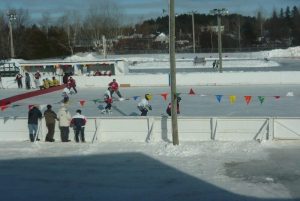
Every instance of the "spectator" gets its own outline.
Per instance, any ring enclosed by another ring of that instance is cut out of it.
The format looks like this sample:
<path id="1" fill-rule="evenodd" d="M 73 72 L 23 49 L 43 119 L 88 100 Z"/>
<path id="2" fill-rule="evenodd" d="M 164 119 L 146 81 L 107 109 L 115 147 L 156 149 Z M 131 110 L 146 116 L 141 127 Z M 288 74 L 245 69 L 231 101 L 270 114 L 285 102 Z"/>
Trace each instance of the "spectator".
<path id="1" fill-rule="evenodd" d="M 0 88 L 3 89 L 4 89 L 2 81 L 2 76 L 0 72 Z"/>
<path id="2" fill-rule="evenodd" d="M 34 75 L 34 79 L 35 87 L 38 88 L 39 88 L 41 84 L 40 85 L 40 81 L 41 75 L 39 71 L 37 71 Z"/>
<path id="3" fill-rule="evenodd" d="M 71 126 L 73 127 L 75 136 L 75 140 L 78 144 L 79 140 L 79 135 L 80 137 L 81 142 L 85 142 L 85 137 L 84 132 L 86 121 L 86 117 L 81 114 L 81 110 L 78 109 L 76 112 L 76 113 L 75 117 L 74 115 L 71 121 Z"/>
<path id="4" fill-rule="evenodd" d="M 61 141 L 64 142 L 69 142 L 69 130 L 70 122 L 72 118 L 70 113 L 66 107 L 65 104 L 62 104 L 62 106 L 59 111 L 57 115 L 58 117 L 59 125 L 61 136 Z"/>
<path id="5" fill-rule="evenodd" d="M 168 105 L 167 110 L 166 108 L 166 113 L 170 116 L 171 116 L 171 112 L 172 106 L 171 101 Z M 180 109 L 179 104 L 181 100 L 181 97 L 177 97 L 177 114 L 180 114 Z"/>
<path id="6" fill-rule="evenodd" d="M 18 88 L 23 88 L 23 84 L 22 81 L 23 76 L 19 73 L 16 75 L 16 79 L 18 86 Z"/>
<path id="7" fill-rule="evenodd" d="M 68 73 L 64 73 L 63 80 L 63 84 L 68 84 L 69 74 Z"/>
<path id="8" fill-rule="evenodd" d="M 41 119 L 42 119 L 42 115 L 41 111 L 36 107 L 38 106 L 33 105 L 30 109 L 28 113 L 28 121 L 29 137 L 31 142 L 34 142 L 36 138 L 38 140 L 39 140 L 36 135 L 37 135 L 38 125 L 38 120 Z"/>
<path id="9" fill-rule="evenodd" d="M 31 89 L 31 80 L 30 76 L 28 72 L 26 72 L 25 75 L 25 81 L 26 89 Z"/>
<path id="10" fill-rule="evenodd" d="M 55 125 L 56 121 L 58 118 L 57 119 L 57 114 L 52 110 L 52 106 L 51 105 L 47 105 L 47 109 L 44 113 L 45 120 L 48 131 L 48 133 L 47 133 L 45 141 L 48 142 L 53 142 L 55 141 L 53 137 L 54 137 Z"/>
<path id="11" fill-rule="evenodd" d="M 97 70 L 94 74 L 94 76 L 101 76 L 101 74 L 99 70 Z"/>
<path id="12" fill-rule="evenodd" d="M 53 86 L 59 86 L 60 85 L 59 80 L 58 80 L 54 77 L 52 77 Z"/>

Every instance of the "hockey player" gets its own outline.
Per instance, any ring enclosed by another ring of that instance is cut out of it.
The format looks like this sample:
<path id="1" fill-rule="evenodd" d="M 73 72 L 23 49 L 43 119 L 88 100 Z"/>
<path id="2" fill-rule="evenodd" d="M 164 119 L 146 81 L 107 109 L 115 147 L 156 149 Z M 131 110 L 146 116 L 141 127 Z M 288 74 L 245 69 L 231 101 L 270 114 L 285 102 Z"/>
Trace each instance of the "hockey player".
<path id="1" fill-rule="evenodd" d="M 69 77 L 69 79 L 67 85 L 71 87 L 72 89 L 73 87 L 74 92 L 77 93 L 76 84 L 75 78 L 74 80 L 72 77 Z"/>
<path id="2" fill-rule="evenodd" d="M 171 115 L 171 110 L 172 106 L 171 101 L 168 105 L 167 110 L 166 108 L 166 112 L 170 117 Z M 179 104 L 181 100 L 181 97 L 177 97 L 177 114 L 180 114 Z"/>
<path id="3" fill-rule="evenodd" d="M 111 114 L 112 113 L 111 110 L 113 100 L 112 97 L 112 91 L 113 91 L 111 87 L 108 87 L 108 88 L 104 95 L 104 101 L 106 104 L 105 109 L 104 109 L 100 112 L 105 113 Z"/>
<path id="4" fill-rule="evenodd" d="M 148 111 L 151 110 L 152 110 L 152 108 L 148 101 L 152 99 L 150 94 L 145 94 L 145 98 L 140 101 L 142 102 L 139 102 L 137 108 L 138 106 L 138 108 L 141 112 L 141 116 L 147 116 Z"/>
<path id="5" fill-rule="evenodd" d="M 122 98 L 122 96 L 119 90 L 119 85 L 117 81 L 115 80 L 117 79 L 113 79 L 113 81 L 109 83 L 109 87 L 111 87 L 112 91 L 112 95 L 115 91 L 118 96 L 120 101 L 124 100 L 124 98 Z"/>

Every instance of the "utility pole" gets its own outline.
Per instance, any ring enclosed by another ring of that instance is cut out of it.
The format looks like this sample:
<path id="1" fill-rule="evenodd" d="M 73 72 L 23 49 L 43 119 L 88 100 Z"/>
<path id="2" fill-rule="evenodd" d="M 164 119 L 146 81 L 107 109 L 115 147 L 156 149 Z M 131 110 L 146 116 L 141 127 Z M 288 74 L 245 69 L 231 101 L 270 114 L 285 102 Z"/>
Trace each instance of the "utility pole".
<path id="1" fill-rule="evenodd" d="M 224 8 L 220 9 L 214 9 L 211 11 L 210 11 L 212 14 L 217 16 L 218 28 L 218 44 L 219 60 L 219 71 L 221 74 L 223 70 L 222 67 L 222 45 L 221 24 L 221 16 L 227 15 L 228 14 L 228 10 Z"/>
<path id="2" fill-rule="evenodd" d="M 178 129 L 177 116 L 177 105 L 176 84 L 176 72 L 175 51 L 175 11 L 174 0 L 169 0 L 169 28 L 170 31 L 169 36 L 170 57 L 170 61 L 171 89 L 171 101 L 172 109 L 171 107 L 172 125 L 172 137 L 173 145 L 179 145 Z"/>
<path id="3" fill-rule="evenodd" d="M 196 50 L 195 45 L 195 27 L 194 16 L 194 12 L 192 12 L 192 24 L 193 38 L 193 53 L 197 52 L 196 51 L 195 48 Z"/>
<path id="4" fill-rule="evenodd" d="M 9 10 L 11 11 L 8 11 L 7 15 L 9 19 L 9 26 L 10 34 L 9 32 L 10 38 L 10 46 L 11 58 L 14 58 L 15 56 L 13 41 L 12 25 L 12 21 L 16 20 L 16 12 L 13 10 Z"/>

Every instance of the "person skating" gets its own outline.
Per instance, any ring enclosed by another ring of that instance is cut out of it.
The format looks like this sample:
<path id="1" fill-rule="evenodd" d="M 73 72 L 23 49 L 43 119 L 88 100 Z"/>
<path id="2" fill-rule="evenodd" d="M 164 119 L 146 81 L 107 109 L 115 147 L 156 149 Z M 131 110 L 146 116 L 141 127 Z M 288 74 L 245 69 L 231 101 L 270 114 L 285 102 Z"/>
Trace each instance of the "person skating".
<path id="1" fill-rule="evenodd" d="M 75 78 L 74 80 L 72 77 L 69 77 L 68 83 L 68 87 L 69 86 L 73 89 L 75 93 L 77 93 L 76 84 Z"/>
<path id="2" fill-rule="evenodd" d="M 170 116 L 171 116 L 171 112 L 172 106 L 171 101 L 168 105 L 167 110 L 166 108 L 166 113 Z M 177 97 L 177 114 L 180 114 L 180 109 L 179 104 L 181 100 L 181 97 Z"/>
<path id="3" fill-rule="evenodd" d="M 38 120 L 41 119 L 42 119 L 42 114 L 40 110 L 39 110 L 37 106 L 33 105 L 30 109 L 28 113 L 28 124 L 29 134 L 29 138 L 31 142 L 34 142 L 37 136 L 38 124 Z M 39 140 L 38 137 L 37 140 Z"/>
<path id="4" fill-rule="evenodd" d="M 149 100 L 151 100 L 151 95 L 149 94 L 145 94 L 145 98 L 144 98 L 139 102 L 137 108 L 138 106 L 138 108 L 141 112 L 141 116 L 147 116 L 148 111 L 151 110 L 152 110 L 152 106 L 149 104 Z"/>
<path id="5" fill-rule="evenodd" d="M 113 79 L 112 82 L 110 82 L 108 86 L 111 87 L 112 91 L 112 96 L 115 91 L 116 93 L 121 101 L 124 100 L 124 99 L 121 94 L 119 90 L 119 85 L 117 81 L 115 80 L 117 79 Z"/>
<path id="6" fill-rule="evenodd" d="M 66 107 L 65 103 L 64 105 L 63 103 L 59 111 L 58 112 L 57 116 L 58 116 L 59 125 L 61 137 L 61 141 L 64 142 L 69 142 L 69 130 L 70 122 L 72 118 L 70 113 Z"/>
<path id="7" fill-rule="evenodd" d="M 53 142 L 55 141 L 53 137 L 54 137 L 55 125 L 56 121 L 58 118 L 57 119 L 57 114 L 52 110 L 52 106 L 51 105 L 47 105 L 47 109 L 44 113 L 45 120 L 47 129 L 48 129 L 48 132 L 45 139 L 46 142 Z"/>
<path id="8" fill-rule="evenodd" d="M 111 110 L 113 100 L 112 97 L 112 89 L 113 88 L 109 87 L 108 88 L 104 95 L 104 101 L 106 104 L 105 108 L 100 112 L 105 113 L 111 114 L 112 113 Z"/>
<path id="9" fill-rule="evenodd" d="M 16 75 L 16 79 L 18 86 L 18 88 L 23 88 L 23 84 L 22 81 L 23 76 L 19 73 Z"/>
<path id="10" fill-rule="evenodd" d="M 81 139 L 81 142 L 85 142 L 85 137 L 84 133 L 85 125 L 87 121 L 85 116 L 81 114 L 81 110 L 78 109 L 76 112 L 76 115 L 74 115 L 71 121 L 71 124 L 69 124 L 73 127 L 75 136 L 75 141 L 78 143 Z"/>

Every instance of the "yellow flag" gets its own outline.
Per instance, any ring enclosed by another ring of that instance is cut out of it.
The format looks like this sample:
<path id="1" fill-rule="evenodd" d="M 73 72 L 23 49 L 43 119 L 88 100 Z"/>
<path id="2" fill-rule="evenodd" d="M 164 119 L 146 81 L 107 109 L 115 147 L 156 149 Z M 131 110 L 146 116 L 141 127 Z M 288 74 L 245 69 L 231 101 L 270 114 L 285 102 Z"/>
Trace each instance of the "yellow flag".
<path id="1" fill-rule="evenodd" d="M 236 96 L 232 95 L 230 96 L 229 97 L 230 103 L 233 104 L 234 104 L 236 100 Z"/>

